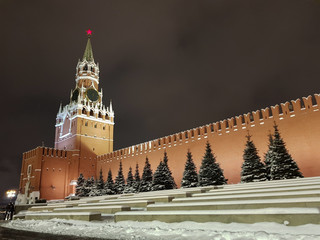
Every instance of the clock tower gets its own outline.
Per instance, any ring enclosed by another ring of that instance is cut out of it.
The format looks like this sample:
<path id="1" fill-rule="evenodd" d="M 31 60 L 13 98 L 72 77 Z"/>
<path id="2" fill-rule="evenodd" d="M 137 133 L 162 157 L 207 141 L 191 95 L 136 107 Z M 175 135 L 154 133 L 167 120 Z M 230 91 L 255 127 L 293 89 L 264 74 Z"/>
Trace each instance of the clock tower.
<path id="1" fill-rule="evenodd" d="M 60 107 L 56 117 L 55 144 L 55 149 L 66 150 L 79 150 L 80 157 L 87 157 L 100 155 L 114 151 L 113 150 L 114 113 L 111 101 L 108 108 L 103 103 L 103 92 L 101 88 L 99 91 L 99 64 L 95 63 L 91 43 L 91 36 L 92 32 L 89 29 L 87 32 L 88 40 L 82 60 L 79 60 L 76 68 L 75 83 L 75 88 L 71 91 L 69 104 Z"/>

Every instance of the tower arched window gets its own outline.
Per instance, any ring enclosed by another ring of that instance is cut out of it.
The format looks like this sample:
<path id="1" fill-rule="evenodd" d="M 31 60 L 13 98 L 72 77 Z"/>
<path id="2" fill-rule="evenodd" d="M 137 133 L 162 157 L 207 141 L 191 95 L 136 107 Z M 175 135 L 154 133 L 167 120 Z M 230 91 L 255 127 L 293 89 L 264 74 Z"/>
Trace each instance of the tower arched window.
<path id="1" fill-rule="evenodd" d="M 93 116 L 94 115 L 93 110 L 90 110 L 90 116 Z"/>
<path id="2" fill-rule="evenodd" d="M 87 63 L 83 68 L 84 71 L 87 71 L 88 69 Z"/>
<path id="3" fill-rule="evenodd" d="M 98 117 L 98 118 L 102 118 L 102 116 L 101 112 L 99 112 Z"/>
<path id="4" fill-rule="evenodd" d="M 84 107 L 82 110 L 82 114 L 86 114 L 86 109 Z"/>
<path id="5" fill-rule="evenodd" d="M 95 71 L 94 67 L 91 67 L 91 72 L 93 72 L 94 74 Z"/>

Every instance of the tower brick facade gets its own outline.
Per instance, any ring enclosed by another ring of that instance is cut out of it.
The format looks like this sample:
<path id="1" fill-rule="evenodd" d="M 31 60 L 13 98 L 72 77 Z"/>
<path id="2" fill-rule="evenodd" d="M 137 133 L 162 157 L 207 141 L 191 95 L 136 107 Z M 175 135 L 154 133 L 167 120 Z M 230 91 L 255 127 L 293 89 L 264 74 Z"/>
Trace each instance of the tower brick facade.
<path id="1" fill-rule="evenodd" d="M 23 154 L 18 202 L 34 201 L 35 198 L 56 199 L 62 199 L 75 192 L 75 184 L 79 174 L 83 173 L 85 177 L 98 176 L 101 168 L 105 177 L 110 168 L 115 176 L 121 160 L 125 176 L 130 167 L 134 167 L 138 162 L 141 172 L 147 156 L 154 171 L 166 151 L 169 158 L 169 165 L 178 186 L 180 186 L 188 149 L 192 152 L 195 163 L 199 169 L 205 150 L 205 143 L 209 141 L 229 183 L 239 183 L 243 152 L 246 140 L 245 135 L 249 131 L 261 157 L 267 151 L 268 135 L 272 128 L 274 122 L 278 123 L 280 132 L 286 143 L 290 153 L 296 161 L 304 176 L 318 176 L 320 171 L 320 150 L 319 146 L 320 138 L 320 98 L 319 94 L 259 110 L 167 136 L 118 150 L 113 152 L 113 139 L 114 113 L 111 102 L 107 108 L 102 104 L 103 92 L 99 87 L 99 65 L 94 62 L 93 54 L 89 35 L 84 55 L 82 60 L 78 62 L 76 69 L 75 86 L 70 95 L 70 103 L 64 106 L 60 105 L 56 119 L 55 140 L 55 148 L 38 147 Z"/>
<path id="2" fill-rule="evenodd" d="M 90 35 L 88 35 L 88 40 L 82 60 L 79 60 L 76 68 L 75 83 L 75 88 L 71 91 L 69 104 L 62 106 L 61 104 L 57 114 L 55 128 L 55 148 L 51 149 L 43 147 L 39 147 L 23 154 L 23 158 L 20 182 L 20 191 L 19 198 L 22 202 L 29 201 L 34 201 L 35 198 L 58 199 L 62 199 L 75 192 L 75 183 L 80 173 L 83 173 L 86 178 L 96 175 L 96 156 L 104 154 L 113 151 L 114 112 L 111 101 L 107 108 L 103 103 L 103 92 L 101 88 L 99 91 L 99 65 L 95 63 L 91 44 Z"/>

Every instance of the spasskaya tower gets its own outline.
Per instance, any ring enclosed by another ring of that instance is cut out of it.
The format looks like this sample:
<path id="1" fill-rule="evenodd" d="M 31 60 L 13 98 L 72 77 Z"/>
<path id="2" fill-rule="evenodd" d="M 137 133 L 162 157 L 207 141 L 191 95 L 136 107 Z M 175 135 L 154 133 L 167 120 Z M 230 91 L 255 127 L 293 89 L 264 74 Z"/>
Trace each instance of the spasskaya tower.
<path id="1" fill-rule="evenodd" d="M 55 143 L 55 149 L 66 150 L 80 150 L 81 156 L 101 155 L 113 151 L 114 112 L 111 101 L 108 108 L 103 103 L 103 92 L 101 88 L 99 91 L 99 64 L 95 63 L 91 43 L 91 36 L 92 32 L 88 29 L 87 34 L 88 40 L 82 60 L 79 60 L 76 68 L 75 83 L 75 88 L 71 91 L 70 98 L 70 102 L 63 107 L 61 104 L 56 118 Z"/>

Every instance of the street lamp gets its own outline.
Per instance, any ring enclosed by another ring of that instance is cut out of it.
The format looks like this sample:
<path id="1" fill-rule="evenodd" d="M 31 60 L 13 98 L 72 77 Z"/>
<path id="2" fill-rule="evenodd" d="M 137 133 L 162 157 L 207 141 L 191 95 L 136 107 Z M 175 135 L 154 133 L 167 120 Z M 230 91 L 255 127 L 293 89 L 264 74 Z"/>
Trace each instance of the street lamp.
<path id="1" fill-rule="evenodd" d="M 6 191 L 6 193 L 7 198 L 9 198 L 11 202 L 12 198 L 14 198 L 16 195 L 16 190 L 10 190 Z"/>

